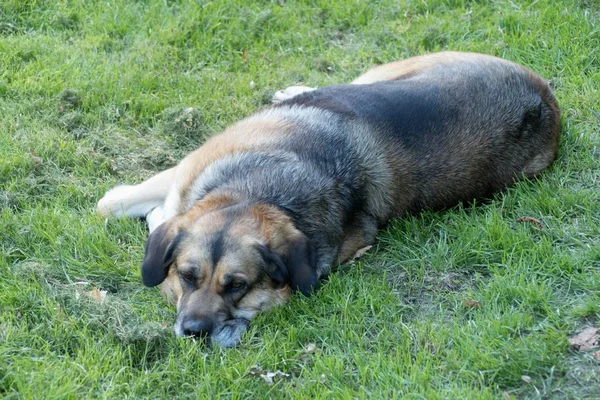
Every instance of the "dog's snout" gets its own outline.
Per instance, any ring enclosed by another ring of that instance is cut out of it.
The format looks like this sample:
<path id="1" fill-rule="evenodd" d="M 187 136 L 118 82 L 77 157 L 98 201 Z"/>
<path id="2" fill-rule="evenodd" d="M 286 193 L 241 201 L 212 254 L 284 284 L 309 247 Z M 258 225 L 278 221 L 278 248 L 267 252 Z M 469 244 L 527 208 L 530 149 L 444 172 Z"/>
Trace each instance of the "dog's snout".
<path id="1" fill-rule="evenodd" d="M 193 336 L 203 338 L 208 337 L 211 332 L 213 328 L 213 323 L 211 319 L 207 318 L 189 318 L 184 320 L 182 326 L 183 334 L 186 336 Z"/>

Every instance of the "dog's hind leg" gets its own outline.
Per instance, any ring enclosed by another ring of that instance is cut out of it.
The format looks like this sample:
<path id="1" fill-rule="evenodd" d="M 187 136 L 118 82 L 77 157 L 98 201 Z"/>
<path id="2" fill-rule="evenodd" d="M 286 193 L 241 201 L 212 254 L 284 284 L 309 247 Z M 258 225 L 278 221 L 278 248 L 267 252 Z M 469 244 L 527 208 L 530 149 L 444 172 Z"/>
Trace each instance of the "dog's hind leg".
<path id="1" fill-rule="evenodd" d="M 102 199 L 98 202 L 97 209 L 98 214 L 102 216 L 126 217 L 146 217 L 147 214 L 157 207 L 162 207 L 171 186 L 174 182 L 176 167 L 173 167 L 154 176 L 138 185 L 129 185 L 117 186 L 106 193 Z"/>
<path id="2" fill-rule="evenodd" d="M 377 82 L 408 78 L 423 71 L 434 67 L 438 65 L 447 65 L 459 62 L 466 61 L 484 62 L 488 61 L 497 60 L 495 57 L 481 54 L 448 51 L 412 57 L 404 60 L 392 62 L 374 67 L 369 70 L 350 83 L 355 84 L 369 84 Z"/>

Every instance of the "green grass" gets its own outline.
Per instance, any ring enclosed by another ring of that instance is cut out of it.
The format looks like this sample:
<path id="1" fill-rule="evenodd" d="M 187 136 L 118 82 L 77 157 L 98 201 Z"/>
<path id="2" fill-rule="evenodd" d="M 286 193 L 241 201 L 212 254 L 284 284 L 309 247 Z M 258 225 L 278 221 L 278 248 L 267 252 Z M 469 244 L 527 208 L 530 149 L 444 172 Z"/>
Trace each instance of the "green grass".
<path id="1" fill-rule="evenodd" d="M 584 327 L 600 325 L 600 51 L 600 3 L 596 1 L 421 0 L 393 1 L 213 1 L 137 0 L 81 1 L 4 0 L 0 5 L 0 397 L 5 398 L 263 398 L 373 398 L 404 397 L 409 399 L 600 398 L 600 364 L 587 354 L 569 351 L 567 337 Z M 318 86 L 348 81 L 375 64 L 444 49 L 485 52 L 519 62 L 553 81 L 562 111 L 562 134 L 559 159 L 538 181 L 523 182 L 487 203 L 399 220 L 382 233 L 373 251 L 354 266 L 341 266 L 312 298 L 295 296 L 289 305 L 259 317 L 235 350 L 209 349 L 194 341 L 175 338 L 171 328 L 175 314 L 156 290 L 142 288 L 138 271 L 146 235 L 145 225 L 136 220 L 103 220 L 94 214 L 95 203 L 109 187 L 125 182 L 137 182 L 171 165 L 208 136 L 266 104 L 274 91 L 295 84 Z M 281 371 L 290 375 L 269 385 L 255 371 Z M 107 301 L 99 303 L 84 295 L 94 287 L 108 291 Z M 516 221 L 522 215 L 542 220 L 544 228 Z M 314 342 L 316 351 L 305 351 Z"/>

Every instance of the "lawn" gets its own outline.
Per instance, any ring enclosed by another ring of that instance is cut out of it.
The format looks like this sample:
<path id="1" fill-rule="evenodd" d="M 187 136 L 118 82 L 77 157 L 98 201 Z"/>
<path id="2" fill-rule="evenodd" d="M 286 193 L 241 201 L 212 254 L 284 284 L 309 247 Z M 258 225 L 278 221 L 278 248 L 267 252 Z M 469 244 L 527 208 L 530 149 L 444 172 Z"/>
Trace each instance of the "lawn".
<path id="1" fill-rule="evenodd" d="M 567 338 L 587 327 L 600 326 L 600 3 L 596 0 L 533 0 L 279 1 L 71 0 L 3 0 L 0 11 L 0 398 L 392 398 L 423 399 L 600 398 L 600 364 L 591 353 L 570 350 Z M 320 86 L 348 81 L 376 64 L 445 49 L 484 52 L 522 63 L 553 82 L 561 110 L 562 135 L 557 163 L 536 181 L 524 181 L 488 202 L 398 220 L 381 233 L 373 250 L 353 265 L 339 266 L 314 297 L 295 296 L 288 305 L 258 317 L 236 349 L 209 348 L 193 340 L 176 338 L 171 328 L 176 314 L 156 290 L 142 287 L 139 271 L 147 230 L 142 220 L 104 220 L 93 213 L 97 201 L 112 185 L 139 181 L 176 163 L 178 159 L 229 124 L 268 104 L 274 91 L 292 85 Z"/>

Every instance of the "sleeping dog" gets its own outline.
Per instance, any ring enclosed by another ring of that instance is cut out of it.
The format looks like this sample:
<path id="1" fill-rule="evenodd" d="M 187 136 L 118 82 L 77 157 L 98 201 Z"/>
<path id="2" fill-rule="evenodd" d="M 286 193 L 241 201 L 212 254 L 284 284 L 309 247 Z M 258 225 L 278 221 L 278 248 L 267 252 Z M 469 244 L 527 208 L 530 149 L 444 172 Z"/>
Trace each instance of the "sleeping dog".
<path id="1" fill-rule="evenodd" d="M 143 283 L 150 287 L 158 285 L 177 307 L 176 335 L 202 337 L 224 347 L 237 345 L 250 320 L 259 312 L 284 303 L 294 290 L 309 295 L 316 290 L 320 277 L 327 274 L 332 265 L 346 261 L 359 250 L 373 243 L 378 230 L 393 218 L 424 209 L 439 209 L 495 194 L 522 177 L 534 178 L 555 160 L 559 135 L 559 107 L 547 82 L 523 66 L 482 54 L 447 52 L 411 58 L 373 68 L 349 84 L 319 88 L 294 87 L 276 93 L 273 105 L 235 124 L 210 139 L 175 166 L 137 185 L 115 187 L 97 203 L 100 216 L 146 217 L 150 229 L 141 270 Z"/>

